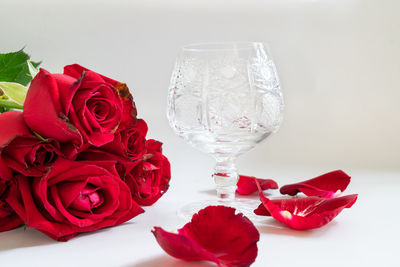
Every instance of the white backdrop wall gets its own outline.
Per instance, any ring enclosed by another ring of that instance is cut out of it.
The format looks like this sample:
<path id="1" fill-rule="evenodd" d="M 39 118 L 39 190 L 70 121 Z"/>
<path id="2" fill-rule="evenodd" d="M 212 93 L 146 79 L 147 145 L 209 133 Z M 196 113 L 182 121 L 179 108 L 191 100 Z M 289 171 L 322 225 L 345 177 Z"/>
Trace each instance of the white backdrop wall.
<path id="1" fill-rule="evenodd" d="M 167 90 L 174 60 L 180 46 L 195 42 L 220 41 L 260 41 L 268 43 L 279 72 L 286 104 L 284 121 L 279 132 L 239 160 L 240 170 L 248 174 L 268 176 L 275 166 L 286 166 L 290 168 L 312 167 L 318 169 L 341 168 L 345 169 L 366 168 L 400 170 L 400 1 L 323 0 L 223 1 L 187 1 L 183 0 L 167 1 L 92 1 L 16 1 L 0 0 L 0 52 L 19 50 L 23 45 L 35 60 L 43 60 L 42 66 L 52 72 L 60 72 L 65 64 L 78 63 L 106 75 L 127 83 L 135 97 L 140 116 L 148 122 L 150 129 L 149 136 L 164 141 L 166 154 L 170 157 L 174 173 L 188 173 L 181 168 L 195 171 L 201 169 L 211 172 L 213 161 L 209 158 L 209 166 L 197 166 L 196 161 L 208 157 L 188 146 L 171 131 L 165 115 Z"/>

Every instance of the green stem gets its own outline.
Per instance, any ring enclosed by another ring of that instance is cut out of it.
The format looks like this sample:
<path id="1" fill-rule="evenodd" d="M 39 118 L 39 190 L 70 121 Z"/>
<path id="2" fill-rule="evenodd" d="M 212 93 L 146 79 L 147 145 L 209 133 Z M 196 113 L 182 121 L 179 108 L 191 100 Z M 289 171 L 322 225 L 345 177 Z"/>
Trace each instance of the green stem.
<path id="1" fill-rule="evenodd" d="M 5 107 L 10 108 L 21 109 L 22 111 L 23 107 L 23 106 L 14 102 L 7 100 L 0 99 L 0 107 Z"/>

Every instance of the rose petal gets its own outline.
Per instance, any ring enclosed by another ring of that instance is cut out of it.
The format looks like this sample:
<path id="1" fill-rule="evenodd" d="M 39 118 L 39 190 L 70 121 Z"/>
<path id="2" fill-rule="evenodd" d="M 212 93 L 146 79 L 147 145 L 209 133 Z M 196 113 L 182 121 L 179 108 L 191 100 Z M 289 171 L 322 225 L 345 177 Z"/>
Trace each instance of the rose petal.
<path id="1" fill-rule="evenodd" d="M 150 139 L 146 141 L 147 154 L 148 153 L 154 153 L 158 152 L 162 153 L 162 147 L 163 143 L 157 140 L 151 139 Z"/>
<path id="2" fill-rule="evenodd" d="M 341 170 L 336 170 L 305 181 L 293 184 L 286 185 L 280 188 L 281 194 L 295 195 L 299 192 L 303 192 L 306 196 L 317 196 L 327 198 L 332 198 L 337 196 L 341 194 L 347 187 L 350 182 L 351 177 Z"/>
<path id="3" fill-rule="evenodd" d="M 13 183 L 13 181 L 10 182 L 3 180 L 0 179 L 0 232 L 7 231 L 15 228 L 23 224 L 23 222 L 11 207 L 7 204 L 5 200 L 7 195 L 10 183 Z"/>
<path id="4" fill-rule="evenodd" d="M 60 92 L 70 92 L 77 86 L 76 79 L 65 75 L 56 78 L 44 69 L 40 69 L 39 73 L 35 77 L 32 81 L 28 91 L 24 105 L 24 109 L 23 113 L 26 124 L 34 131 L 45 137 L 51 137 L 61 142 L 65 142 L 74 141 L 80 144 L 82 143 L 82 138 L 75 126 L 70 123 L 66 115 L 66 104 L 63 102 L 68 102 L 64 96 L 60 95 Z M 66 89 L 60 90 L 61 87 Z"/>
<path id="5" fill-rule="evenodd" d="M 0 147 L 3 147 L 7 145 L 17 136 L 27 135 L 31 135 L 31 134 L 24 121 L 23 117 L 23 113 L 19 111 L 11 111 L 0 114 Z"/>
<path id="6" fill-rule="evenodd" d="M 160 246 L 170 255 L 177 258 L 189 261 L 203 260 L 215 262 L 219 266 L 248 266 L 255 261 L 258 252 L 257 245 L 259 238 L 259 233 L 250 220 L 249 220 L 241 214 L 235 214 L 235 209 L 223 206 L 210 206 L 201 210 L 192 217 L 192 221 L 188 223 L 182 228 L 178 230 L 178 234 L 169 233 L 158 227 L 154 227 L 153 233 Z"/>
<path id="7" fill-rule="evenodd" d="M 12 172 L 9 168 L 5 163 L 3 159 L 0 156 L 0 183 L 2 179 L 3 180 L 11 180 L 12 178 Z"/>
<path id="8" fill-rule="evenodd" d="M 154 227 L 153 233 L 157 241 L 164 251 L 170 255 L 174 257 L 188 261 L 199 261 L 203 260 L 216 262 L 218 264 L 219 260 L 210 252 L 203 248 L 193 240 L 183 235 L 176 234 L 168 232 L 159 227 Z"/>
<path id="9" fill-rule="evenodd" d="M 262 190 L 273 189 L 278 189 L 278 185 L 274 180 L 270 179 L 262 179 L 250 176 L 240 175 L 239 176 L 239 180 L 238 180 L 236 192 L 242 195 L 248 195 L 253 193 L 257 191 L 257 186 L 255 182 L 255 178 L 260 183 Z"/>
<path id="10" fill-rule="evenodd" d="M 322 227 L 331 221 L 345 208 L 349 208 L 356 202 L 358 195 L 356 194 L 339 197 L 330 199 L 317 197 L 314 196 L 310 197 L 297 198 L 279 199 L 271 200 L 265 197 L 262 193 L 261 188 L 259 188 L 260 198 L 262 203 L 254 212 L 258 215 L 271 216 L 278 221 L 296 230 L 305 230 Z"/>

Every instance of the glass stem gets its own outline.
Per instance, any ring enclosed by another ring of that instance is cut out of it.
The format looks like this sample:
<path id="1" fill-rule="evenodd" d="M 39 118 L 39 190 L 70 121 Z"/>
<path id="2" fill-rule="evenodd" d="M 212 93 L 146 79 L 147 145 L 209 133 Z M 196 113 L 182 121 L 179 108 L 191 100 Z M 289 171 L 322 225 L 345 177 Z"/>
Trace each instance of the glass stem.
<path id="1" fill-rule="evenodd" d="M 237 186 L 238 177 L 237 170 L 234 164 L 234 159 L 225 159 L 221 160 L 217 159 L 217 163 L 215 167 L 215 171 L 213 175 L 216 184 L 216 188 L 218 200 L 223 201 L 233 201 L 235 198 L 235 193 Z"/>

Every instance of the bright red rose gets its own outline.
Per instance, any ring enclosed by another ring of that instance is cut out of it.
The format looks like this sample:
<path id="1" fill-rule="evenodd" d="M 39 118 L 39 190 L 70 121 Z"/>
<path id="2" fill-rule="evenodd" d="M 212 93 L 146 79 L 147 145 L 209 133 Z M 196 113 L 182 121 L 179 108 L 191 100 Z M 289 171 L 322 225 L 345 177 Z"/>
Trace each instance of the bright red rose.
<path id="1" fill-rule="evenodd" d="M 135 104 L 132 96 L 129 91 L 129 89 L 126 84 L 109 78 L 100 74 L 98 74 L 106 83 L 114 87 L 117 91 L 122 103 L 123 108 L 123 112 L 122 117 L 120 124 L 119 129 L 120 130 L 127 128 L 131 126 L 135 123 L 136 119 L 137 112 Z M 81 78 L 84 72 L 92 71 L 84 67 L 77 64 L 73 64 L 64 67 L 64 74 L 73 77 L 77 79 Z"/>
<path id="2" fill-rule="evenodd" d="M 0 179 L 0 232 L 1 232 L 13 229 L 23 224 L 23 222 L 10 206 L 6 203 L 5 199 L 7 195 L 10 182 Z"/>
<path id="3" fill-rule="evenodd" d="M 139 118 L 133 126 L 129 127 L 117 132 L 113 141 L 101 147 L 101 151 L 102 150 L 125 157 L 127 157 L 132 160 L 138 159 L 142 157 L 146 151 L 146 142 L 145 137 L 147 133 L 148 129 L 147 125 L 145 121 Z"/>
<path id="4" fill-rule="evenodd" d="M 47 174 L 39 179 L 34 179 L 21 175 L 16 176 L 16 185 L 11 186 L 7 199 L 8 203 L 29 227 L 35 228 L 52 238 L 59 241 L 66 241 L 82 232 L 93 231 L 102 228 L 117 225 L 129 220 L 144 211 L 132 200 L 129 188 L 120 178 L 115 168 L 114 162 L 108 161 L 87 162 L 83 161 L 72 161 L 59 158 Z"/>
<path id="5" fill-rule="evenodd" d="M 2 162 L 10 168 L 17 172 L 21 173 L 28 176 L 42 176 L 54 161 L 61 153 L 59 144 L 55 139 L 41 140 L 32 134 L 27 127 L 24 121 L 22 112 L 16 111 L 10 111 L 0 115 L 0 125 L 7 125 L 10 127 L 2 127 L 0 130 L 0 151 Z"/>
<path id="6" fill-rule="evenodd" d="M 145 154 L 142 160 L 137 161 L 132 163 L 131 167 L 127 166 L 127 172 L 124 179 L 131 190 L 133 198 L 138 204 L 148 206 L 154 203 L 168 190 L 171 177 L 170 164 L 167 158 L 161 152 L 155 152 L 151 154 Z"/>
<path id="7" fill-rule="evenodd" d="M 64 74 L 51 74 L 42 68 L 32 81 L 28 91 L 24 105 L 24 118 L 28 126 L 34 131 L 46 138 L 53 138 L 63 143 L 68 143 L 75 149 L 69 148 L 70 153 L 75 150 L 81 150 L 90 144 L 96 146 L 101 146 L 114 140 L 114 134 L 120 125 L 127 127 L 133 124 L 136 118 L 136 111 L 133 104 L 132 98 L 126 85 L 112 80 L 77 65 L 65 66 Z"/>

